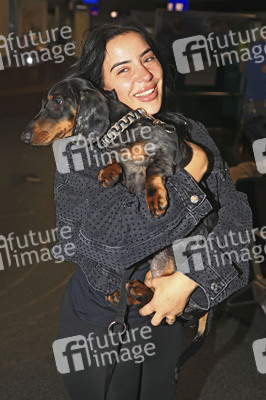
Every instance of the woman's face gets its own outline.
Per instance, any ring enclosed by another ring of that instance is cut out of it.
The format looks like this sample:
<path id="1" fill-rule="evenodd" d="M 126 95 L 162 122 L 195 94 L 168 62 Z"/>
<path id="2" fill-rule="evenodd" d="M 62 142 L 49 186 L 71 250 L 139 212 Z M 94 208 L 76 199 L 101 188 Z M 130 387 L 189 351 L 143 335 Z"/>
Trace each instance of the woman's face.
<path id="1" fill-rule="evenodd" d="M 143 108 L 150 114 L 155 114 L 160 110 L 162 99 L 163 77 L 163 71 L 161 65 L 155 56 L 153 52 L 147 43 L 140 34 L 133 31 L 117 36 L 109 41 L 106 46 L 106 53 L 103 65 L 103 78 L 105 90 L 115 90 L 120 101 L 127 105 L 132 109 Z"/>

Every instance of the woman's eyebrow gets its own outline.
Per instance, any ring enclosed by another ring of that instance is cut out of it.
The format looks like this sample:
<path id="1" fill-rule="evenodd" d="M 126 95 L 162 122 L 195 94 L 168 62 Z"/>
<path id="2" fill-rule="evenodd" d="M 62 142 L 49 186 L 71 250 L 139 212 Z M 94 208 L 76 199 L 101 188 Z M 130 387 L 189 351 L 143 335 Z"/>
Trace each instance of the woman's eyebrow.
<path id="1" fill-rule="evenodd" d="M 140 57 L 141 58 L 147 53 L 150 51 L 153 51 L 151 50 L 153 49 L 149 48 L 145 50 L 140 54 L 139 58 Z"/>
<path id="2" fill-rule="evenodd" d="M 131 60 L 127 60 L 123 61 L 116 63 L 111 67 L 110 72 L 112 72 L 112 70 L 118 66 L 131 62 Z M 145 50 L 138 56 L 141 58 L 147 53 L 150 51 L 153 51 L 151 50 L 153 49 L 149 48 Z"/>
<path id="3" fill-rule="evenodd" d="M 127 61 L 123 61 L 116 63 L 111 67 L 110 72 L 112 72 L 112 70 L 118 66 L 119 66 L 123 64 L 129 63 L 131 60 L 125 60 Z"/>

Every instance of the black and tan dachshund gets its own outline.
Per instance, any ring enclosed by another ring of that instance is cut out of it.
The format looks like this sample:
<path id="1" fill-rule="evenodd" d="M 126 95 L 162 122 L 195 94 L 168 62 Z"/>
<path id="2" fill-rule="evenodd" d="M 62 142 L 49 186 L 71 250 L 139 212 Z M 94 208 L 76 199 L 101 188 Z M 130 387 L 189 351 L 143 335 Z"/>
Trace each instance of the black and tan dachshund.
<path id="1" fill-rule="evenodd" d="M 178 170 L 187 164 L 192 156 L 191 149 L 184 139 L 189 131 L 189 122 L 183 117 L 178 118 L 175 123 L 178 134 L 169 126 L 164 124 L 150 116 L 143 115 L 138 118 L 130 125 L 130 129 L 134 131 L 134 142 L 126 143 L 122 140 L 125 130 L 118 130 L 132 117 L 132 110 L 117 100 L 113 91 L 107 94 L 98 90 L 87 80 L 76 77 L 69 77 L 53 86 L 48 92 L 42 103 L 41 109 L 37 116 L 32 120 L 23 133 L 21 139 L 26 143 L 38 146 L 48 146 L 56 140 L 80 133 L 87 138 L 93 134 L 93 142 L 107 143 L 106 149 L 110 152 L 115 151 L 115 155 L 110 163 L 99 172 L 99 182 L 106 188 L 113 187 L 122 175 L 122 183 L 134 194 L 139 194 L 145 189 L 148 208 L 154 217 L 161 217 L 166 211 L 168 203 L 165 185 L 166 180 Z M 175 265 L 172 247 L 170 246 L 156 254 L 150 262 L 150 271 L 153 277 L 173 274 Z M 127 284 L 129 306 L 141 307 L 152 299 L 153 292 L 140 282 L 131 279 Z M 188 304 L 187 311 L 191 318 L 199 320 L 198 337 L 202 336 L 205 330 L 208 313 Z M 109 304 L 116 305 L 119 300 L 119 290 L 106 297 Z M 147 155 L 144 148 L 152 142 L 153 147 L 152 154 Z M 147 134 L 143 135 L 143 126 L 148 127 L 151 133 L 147 140 Z M 115 125 L 118 135 L 113 135 L 114 130 L 110 129 Z M 134 150 L 135 146 L 139 146 L 137 156 Z M 125 157 L 125 148 L 127 152 Z"/>
<path id="2" fill-rule="evenodd" d="M 140 194 L 145 188 L 148 208 L 154 217 L 160 217 L 165 213 L 167 206 L 167 193 L 164 185 L 167 178 L 172 175 L 175 171 L 188 163 L 192 155 L 190 147 L 182 138 L 187 130 L 186 122 L 183 118 L 178 120 L 179 126 L 178 136 L 174 133 L 170 134 L 160 125 L 154 124 L 152 118 L 147 119 L 143 117 L 141 121 L 139 119 L 130 126 L 131 131 L 134 131 L 134 140 L 126 144 L 121 136 L 112 141 L 106 149 L 112 154 L 116 153 L 111 163 L 100 172 L 99 181 L 106 188 L 112 187 L 122 174 L 123 182 L 132 194 Z M 90 143 L 103 137 L 110 127 L 131 110 L 112 96 L 106 96 L 94 88 L 89 81 L 79 78 L 71 78 L 59 82 L 50 89 L 42 103 L 41 109 L 37 116 L 32 120 L 23 133 L 21 139 L 26 143 L 39 146 L 46 146 L 51 144 L 56 140 L 64 138 L 81 133 L 86 137 L 90 136 Z M 143 131 L 144 126 L 151 134 Z M 178 165 L 174 162 L 178 156 Z"/>
<path id="3" fill-rule="evenodd" d="M 160 217 L 166 212 L 167 204 L 167 192 L 165 188 L 165 180 L 179 168 L 190 160 L 191 154 L 190 148 L 182 138 L 187 128 L 185 120 L 181 119 L 178 135 L 174 132 L 169 135 L 164 127 L 154 123 L 152 118 L 143 118 L 138 119 L 130 125 L 131 132 L 134 131 L 134 140 L 126 144 L 122 137 L 126 132 L 122 132 L 120 136 L 112 140 L 106 148 L 111 154 L 115 154 L 110 163 L 99 172 L 99 181 L 103 187 L 109 188 L 115 185 L 121 174 L 123 184 L 134 194 L 140 194 L 146 188 L 146 199 L 148 207 L 154 217 Z M 116 122 L 132 111 L 116 99 L 113 94 L 108 96 L 95 89 L 89 81 L 76 77 L 72 77 L 55 84 L 48 92 L 42 103 L 41 109 L 37 116 L 32 120 L 23 133 L 21 139 L 26 143 L 38 146 L 46 146 L 51 144 L 56 140 L 80 133 L 91 140 L 96 141 L 103 138 L 111 127 Z M 151 273 L 153 277 L 172 274 L 174 270 L 174 260 L 169 248 L 159 253 L 153 259 L 151 266 Z M 128 289 L 133 296 L 128 296 L 129 305 L 142 306 L 150 300 L 153 294 L 144 284 L 129 282 Z M 119 291 L 108 296 L 108 302 L 115 305 L 119 300 Z M 152 143 L 153 147 L 151 155 L 144 149 Z M 147 133 L 143 134 L 143 126 L 150 132 L 147 139 Z M 179 158 L 179 163 L 174 162 Z"/>

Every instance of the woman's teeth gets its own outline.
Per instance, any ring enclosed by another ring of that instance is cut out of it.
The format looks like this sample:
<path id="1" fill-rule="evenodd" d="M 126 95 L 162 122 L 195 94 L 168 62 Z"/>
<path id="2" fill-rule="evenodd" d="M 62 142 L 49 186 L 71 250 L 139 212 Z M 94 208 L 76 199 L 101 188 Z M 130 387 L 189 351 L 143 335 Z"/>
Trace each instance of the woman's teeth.
<path id="1" fill-rule="evenodd" d="M 152 93 L 155 89 L 156 88 L 153 88 L 140 94 L 135 94 L 136 97 L 140 97 L 148 95 Z"/>

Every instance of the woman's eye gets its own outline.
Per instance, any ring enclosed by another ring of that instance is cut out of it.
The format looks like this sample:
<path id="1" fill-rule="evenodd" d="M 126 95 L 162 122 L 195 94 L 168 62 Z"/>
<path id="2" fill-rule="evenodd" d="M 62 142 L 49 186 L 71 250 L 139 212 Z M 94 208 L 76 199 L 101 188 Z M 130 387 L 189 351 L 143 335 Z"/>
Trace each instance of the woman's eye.
<path id="1" fill-rule="evenodd" d="M 120 70 L 119 70 L 118 74 L 120 74 L 128 71 L 128 68 L 124 68 Z"/>
<path id="2" fill-rule="evenodd" d="M 148 62 L 153 60 L 157 57 L 153 56 L 149 56 L 149 57 L 145 59 L 145 62 Z"/>

